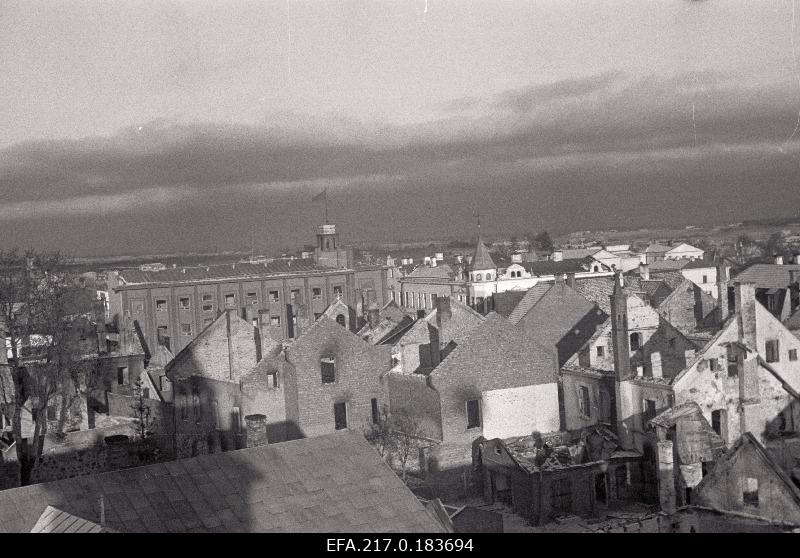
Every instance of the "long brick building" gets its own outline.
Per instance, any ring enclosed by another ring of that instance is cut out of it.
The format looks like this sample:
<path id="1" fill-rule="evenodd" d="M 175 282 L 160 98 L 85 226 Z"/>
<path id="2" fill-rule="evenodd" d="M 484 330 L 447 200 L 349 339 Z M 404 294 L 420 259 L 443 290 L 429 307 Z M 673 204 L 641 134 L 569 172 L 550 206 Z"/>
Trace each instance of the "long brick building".
<path id="1" fill-rule="evenodd" d="M 295 338 L 312 325 L 325 309 L 339 297 L 356 310 L 360 320 L 365 301 L 374 300 L 382 306 L 387 300 L 387 266 L 361 265 L 353 261 L 352 250 L 340 247 L 335 225 L 321 225 L 318 230 L 314 259 L 285 259 L 262 263 L 247 263 L 166 269 L 158 271 L 126 270 L 114 274 L 110 280 L 112 292 L 109 310 L 121 318 L 127 314 L 134 320 L 151 352 L 159 345 L 164 345 L 175 354 L 188 344 L 224 310 L 235 309 L 239 315 L 278 341 Z"/>

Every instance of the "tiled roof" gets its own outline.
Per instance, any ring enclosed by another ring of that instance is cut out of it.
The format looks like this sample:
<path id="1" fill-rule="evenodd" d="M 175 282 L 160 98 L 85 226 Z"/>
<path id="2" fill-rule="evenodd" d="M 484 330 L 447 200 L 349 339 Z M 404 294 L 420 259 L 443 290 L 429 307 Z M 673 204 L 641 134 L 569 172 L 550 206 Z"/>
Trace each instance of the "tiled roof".
<path id="1" fill-rule="evenodd" d="M 759 288 L 786 288 L 790 283 L 790 271 L 800 272 L 800 265 L 796 264 L 755 264 L 740 272 L 734 279 L 735 282 L 742 282 L 753 283 Z"/>
<path id="2" fill-rule="evenodd" d="M 553 283 L 538 283 L 528 290 L 522 299 L 508 317 L 509 321 L 514 324 L 517 324 L 528 311 L 553 287 Z"/>
<path id="3" fill-rule="evenodd" d="M 495 305 L 494 308 L 497 313 L 507 318 L 514 310 L 519 303 L 526 295 L 529 289 L 524 290 L 514 290 L 506 291 L 493 295 Z"/>
<path id="4" fill-rule="evenodd" d="M 536 385 L 557 382 L 557 359 L 554 349 L 542 346 L 523 331 L 501 316 L 492 311 L 482 323 L 472 329 L 447 357 L 430 374 L 435 378 L 451 374 L 462 374 L 465 369 L 480 370 L 479 376 L 489 382 L 496 378 L 503 378 L 511 371 L 525 385 Z"/>
<path id="5" fill-rule="evenodd" d="M 600 277 L 596 278 L 588 278 L 576 279 L 574 289 L 588 300 L 596 304 L 607 314 L 611 314 L 610 303 L 610 297 L 613 293 L 614 287 L 614 281 L 613 277 Z"/>
<path id="6" fill-rule="evenodd" d="M 33 533 L 98 533 L 103 531 L 101 525 L 70 514 L 51 506 L 47 506 L 30 532 Z"/>
<path id="7" fill-rule="evenodd" d="M 470 269 L 474 271 L 496 269 L 497 267 L 481 238 L 479 238 L 478 241 L 473 259 Z"/>
<path id="8" fill-rule="evenodd" d="M 275 275 L 302 274 L 342 271 L 337 269 L 317 265 L 312 259 L 296 259 L 294 260 L 278 260 L 263 264 L 242 263 L 196 267 L 175 268 L 158 271 L 124 270 L 120 272 L 119 276 L 124 285 L 157 284 L 178 284 L 198 282 L 229 280 L 239 280 L 249 278 L 261 278 Z"/>
<path id="9" fill-rule="evenodd" d="M 359 432 L 341 431 L 329 435 L 185 459 L 129 469 L 0 491 L 0 532 L 28 532 L 48 505 L 95 522 L 100 520 L 100 497 L 104 500 L 106 525 L 115 531 L 134 532 L 443 532 L 442 528 L 398 477 L 383 461 Z"/>
<path id="10" fill-rule="evenodd" d="M 568 249 L 562 250 L 562 254 L 564 259 L 581 259 L 594 254 L 602 250 L 602 247 L 597 246 L 597 247 L 584 248 L 576 249 Z"/>
<path id="11" fill-rule="evenodd" d="M 709 268 L 714 269 L 717 264 L 701 259 L 690 260 L 683 269 L 702 269 Z"/>

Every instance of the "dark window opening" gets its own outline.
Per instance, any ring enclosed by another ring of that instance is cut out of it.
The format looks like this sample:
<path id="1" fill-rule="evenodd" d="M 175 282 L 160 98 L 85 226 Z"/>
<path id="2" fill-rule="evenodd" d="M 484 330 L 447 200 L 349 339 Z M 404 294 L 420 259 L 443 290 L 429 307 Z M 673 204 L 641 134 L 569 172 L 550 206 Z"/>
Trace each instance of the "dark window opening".
<path id="1" fill-rule="evenodd" d="M 189 297 L 182 297 L 180 298 L 179 299 L 179 305 L 181 309 L 190 309 L 191 306 Z"/>
<path id="2" fill-rule="evenodd" d="M 480 406 L 480 400 L 475 399 L 467 401 L 466 407 L 467 405 L 467 429 L 476 428 L 481 427 Z"/>
<path id="3" fill-rule="evenodd" d="M 790 349 L 788 352 L 788 357 L 790 361 L 796 361 L 798 360 L 797 355 L 797 349 Z"/>
<path id="4" fill-rule="evenodd" d="M 273 388 L 277 388 L 279 387 L 278 382 L 278 377 L 277 372 L 272 372 L 268 374 L 268 385 Z"/>
<path id="5" fill-rule="evenodd" d="M 117 367 L 117 381 L 118 385 L 128 385 L 128 367 Z"/>
<path id="6" fill-rule="evenodd" d="M 655 400 L 644 399 L 643 404 L 643 422 L 642 426 L 646 427 L 649 421 L 656 416 L 656 404 Z"/>
<path id="7" fill-rule="evenodd" d="M 587 417 L 591 417 L 591 406 L 590 395 L 588 387 L 584 386 L 579 386 L 579 402 L 580 410 L 581 414 Z"/>
<path id="8" fill-rule="evenodd" d="M 277 291 L 269 291 L 270 302 L 277 303 L 279 302 L 279 292 Z"/>
<path id="9" fill-rule="evenodd" d="M 347 429 L 347 411 L 345 402 L 334 403 L 334 414 L 335 430 Z"/>
<path id="10" fill-rule="evenodd" d="M 722 410 L 714 410 L 711 415 L 712 419 L 712 427 L 715 432 L 719 435 L 721 435 L 722 417 Z"/>
<path id="11" fill-rule="evenodd" d="M 157 299 L 156 302 L 156 311 L 159 312 L 166 312 L 167 310 L 167 300 L 163 299 Z"/>
<path id="12" fill-rule="evenodd" d="M 597 346 L 596 349 L 596 355 L 599 357 L 604 357 L 605 353 L 604 348 L 604 346 Z"/>
<path id="13" fill-rule="evenodd" d="M 343 327 L 346 327 L 346 319 L 344 315 L 339 313 L 336 317 L 336 322 Z"/>
<path id="14" fill-rule="evenodd" d="M 766 340 L 766 361 L 769 363 L 776 362 L 780 362 L 779 348 L 779 344 L 778 340 Z"/>
<path id="15" fill-rule="evenodd" d="M 234 307 L 236 302 L 235 301 L 235 294 L 229 293 L 224 295 L 225 305 L 227 307 Z"/>
<path id="16" fill-rule="evenodd" d="M 328 383 L 335 383 L 335 357 L 324 357 L 320 359 L 321 375 L 321 380 L 323 384 Z"/>
<path id="17" fill-rule="evenodd" d="M 754 478 L 744 478 L 743 495 L 743 504 L 746 506 L 758 507 L 759 503 L 758 492 L 758 479 Z"/>
<path id="18" fill-rule="evenodd" d="M 635 332 L 630 334 L 630 346 L 631 350 L 637 350 L 641 348 L 641 333 Z"/>
<path id="19" fill-rule="evenodd" d="M 733 378 L 738 377 L 738 356 L 732 344 L 727 347 L 727 363 L 728 377 Z"/>
<path id="20" fill-rule="evenodd" d="M 322 296 L 321 288 L 312 288 L 312 299 L 315 300 L 319 300 L 323 297 Z"/>
<path id="21" fill-rule="evenodd" d="M 254 305 L 258 305 L 258 297 L 256 292 L 248 292 L 246 295 L 247 300 L 247 304 Z"/>
<path id="22" fill-rule="evenodd" d="M 380 422 L 380 416 L 378 402 L 377 398 L 372 398 L 371 401 L 372 423 L 376 424 Z"/>

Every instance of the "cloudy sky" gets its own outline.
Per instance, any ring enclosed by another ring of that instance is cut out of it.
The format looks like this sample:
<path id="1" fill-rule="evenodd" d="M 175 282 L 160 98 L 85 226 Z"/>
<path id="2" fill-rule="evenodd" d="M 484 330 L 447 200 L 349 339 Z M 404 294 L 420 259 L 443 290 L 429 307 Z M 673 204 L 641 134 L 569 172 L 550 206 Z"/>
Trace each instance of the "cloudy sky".
<path id="1" fill-rule="evenodd" d="M 0 233 L 6 245 L 57 247 L 78 254 L 230 249 L 269 250 L 308 242 L 323 211 L 309 199 L 327 186 L 331 214 L 349 240 L 389 240 L 472 233 L 476 209 L 490 234 L 715 222 L 797 214 L 800 191 L 800 0 L 531 1 L 455 0 L 222 2 L 0 0 Z"/>

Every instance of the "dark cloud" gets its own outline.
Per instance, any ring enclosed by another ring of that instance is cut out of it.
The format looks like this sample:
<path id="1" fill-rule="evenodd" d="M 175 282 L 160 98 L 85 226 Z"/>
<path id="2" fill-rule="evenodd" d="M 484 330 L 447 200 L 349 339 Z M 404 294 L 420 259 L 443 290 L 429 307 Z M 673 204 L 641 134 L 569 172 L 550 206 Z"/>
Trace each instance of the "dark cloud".
<path id="1" fill-rule="evenodd" d="M 465 113 L 422 124 L 399 126 L 365 124 L 336 117 L 322 119 L 284 113 L 273 115 L 259 126 L 155 122 L 108 137 L 22 143 L 0 151 L 0 187 L 6 204 L 0 214 L 0 228 L 21 242 L 23 229 L 34 238 L 45 237 L 29 230 L 39 218 L 60 223 L 57 239 L 66 242 L 77 222 L 94 233 L 95 247 L 80 245 L 92 252 L 113 241 L 99 232 L 112 214 L 141 230 L 132 237 L 144 247 L 169 237 L 177 246 L 190 246 L 192 239 L 238 246 L 253 227 L 271 223 L 267 236 L 277 243 L 300 241 L 308 236 L 306 198 L 314 189 L 329 186 L 343 202 L 339 210 L 349 229 L 366 238 L 397 238 L 469 230 L 469 214 L 477 207 L 507 227 L 564 229 L 594 227 L 610 219 L 647 222 L 656 219 L 742 219 L 750 211 L 775 210 L 796 204 L 800 195 L 788 187 L 798 179 L 797 143 L 785 144 L 794 127 L 800 102 L 796 82 L 749 88 L 713 71 L 631 81 L 621 74 L 606 74 L 508 92 L 486 100 L 458 100 Z M 756 185 L 767 194 L 745 203 Z M 226 227 L 218 220 L 235 219 L 238 228 Z M 554 215 L 571 215 L 569 223 L 555 220 Z M 442 211 L 449 202 L 459 209 Z"/>

